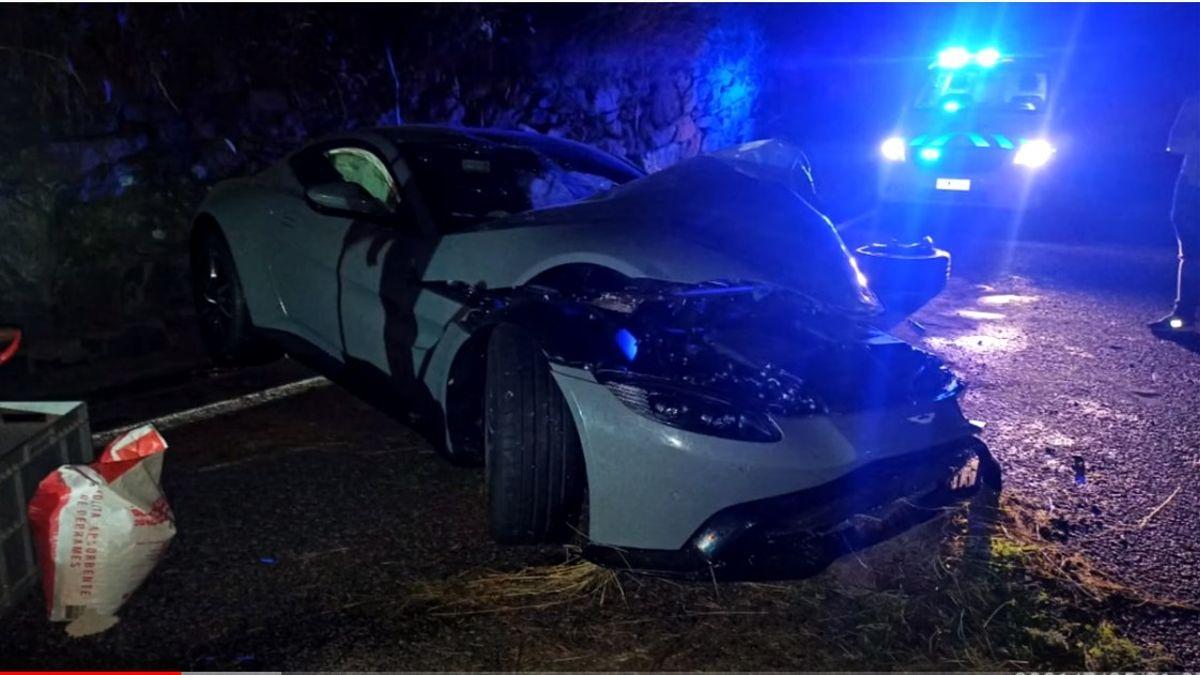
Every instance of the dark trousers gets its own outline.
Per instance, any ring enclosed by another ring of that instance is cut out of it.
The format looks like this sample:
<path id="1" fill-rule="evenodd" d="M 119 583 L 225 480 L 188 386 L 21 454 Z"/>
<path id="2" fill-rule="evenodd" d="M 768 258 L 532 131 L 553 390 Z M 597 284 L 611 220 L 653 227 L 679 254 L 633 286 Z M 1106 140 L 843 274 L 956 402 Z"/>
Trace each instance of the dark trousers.
<path id="1" fill-rule="evenodd" d="M 1172 216 L 1178 242 L 1178 252 L 1177 292 L 1175 304 L 1175 314 L 1190 318 L 1194 317 L 1200 307 L 1200 187 L 1187 184 L 1181 177 L 1176 185 Z"/>

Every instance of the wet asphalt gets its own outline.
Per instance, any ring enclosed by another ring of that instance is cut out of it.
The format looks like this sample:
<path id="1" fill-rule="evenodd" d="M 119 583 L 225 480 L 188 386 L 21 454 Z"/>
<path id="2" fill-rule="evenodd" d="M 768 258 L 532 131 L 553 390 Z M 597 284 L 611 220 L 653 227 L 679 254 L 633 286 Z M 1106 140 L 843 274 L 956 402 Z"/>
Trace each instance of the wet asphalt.
<path id="1" fill-rule="evenodd" d="M 99 636 L 74 641 L 44 619 L 40 597 L 32 596 L 1 621 L 0 666 L 38 668 L 292 669 L 303 670 L 513 668 L 526 666 L 513 652 L 528 637 L 500 616 L 439 620 L 411 607 L 399 589 L 485 567 L 507 569 L 561 559 L 561 550 L 497 547 L 485 535 L 481 474 L 442 462 L 425 439 L 333 386 L 170 431 L 164 486 L 177 516 L 179 535 L 159 568 L 123 609 L 119 626 Z M 1200 422 L 1196 400 L 1200 385 L 1200 353 L 1153 338 L 1142 325 L 1165 310 L 1170 298 L 1172 256 L 1170 250 L 992 244 L 957 249 L 952 285 L 899 332 L 945 357 L 970 385 L 963 403 L 969 417 L 988 423 L 982 436 L 1005 469 L 1005 489 L 1046 509 L 1053 536 L 1129 586 L 1156 596 L 1200 605 Z M 1200 617 L 1194 612 L 1172 612 L 1122 625 L 1140 641 L 1162 643 L 1185 664 L 1200 664 Z M 586 635 L 607 617 L 586 612 L 570 614 L 562 633 Z M 136 416 L 137 405 L 124 395 L 93 402 L 124 422 Z M 585 667 L 566 652 L 560 667 Z M 654 637 L 653 617 L 643 617 L 645 635 Z M 272 382 L 282 377 L 277 365 L 263 377 Z M 163 397 L 142 395 L 148 409 Z"/>

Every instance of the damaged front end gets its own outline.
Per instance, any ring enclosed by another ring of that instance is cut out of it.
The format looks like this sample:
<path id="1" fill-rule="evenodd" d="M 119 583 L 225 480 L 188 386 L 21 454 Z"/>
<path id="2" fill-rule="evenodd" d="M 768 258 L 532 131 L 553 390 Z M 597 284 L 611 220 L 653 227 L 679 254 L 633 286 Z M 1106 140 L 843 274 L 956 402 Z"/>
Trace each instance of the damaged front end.
<path id="1" fill-rule="evenodd" d="M 938 358 L 873 328 L 870 308 L 834 308 L 806 294 L 768 284 L 725 281 L 685 284 L 648 279 L 607 280 L 605 284 L 556 282 L 499 290 L 459 288 L 465 306 L 458 322 L 471 334 L 501 321 L 518 324 L 536 338 L 554 369 L 578 374 L 559 383 L 588 381 L 593 403 L 609 412 L 581 411 L 591 502 L 591 540 L 585 555 L 598 562 L 659 573 L 740 578 L 802 575 L 818 571 L 843 552 L 879 541 L 974 492 L 979 462 L 991 460 L 956 404 L 963 385 Z M 620 407 L 642 419 L 643 429 L 678 430 L 617 438 L 627 425 L 613 422 Z M 647 524 L 645 513 L 667 514 L 671 508 L 681 513 L 672 524 Z M 671 498 L 660 497 L 637 473 L 660 471 L 657 483 Z M 600 432 L 586 428 L 592 417 L 605 418 Z M 758 473 L 786 478 L 756 481 Z M 610 467 L 627 463 L 624 476 Z"/>
<path id="2" fill-rule="evenodd" d="M 856 314 L 832 309 L 807 295 L 766 284 L 717 281 L 700 284 L 681 284 L 640 278 L 611 289 L 584 287 L 567 290 L 537 285 L 494 291 L 476 290 L 460 320 L 472 333 L 487 324 L 515 322 L 536 336 L 550 361 L 588 371 L 631 409 L 668 425 L 726 438 L 763 442 L 780 440 L 772 418 L 859 411 L 905 403 L 940 401 L 955 397 L 963 385 L 939 359 L 872 328 L 868 311 Z"/>

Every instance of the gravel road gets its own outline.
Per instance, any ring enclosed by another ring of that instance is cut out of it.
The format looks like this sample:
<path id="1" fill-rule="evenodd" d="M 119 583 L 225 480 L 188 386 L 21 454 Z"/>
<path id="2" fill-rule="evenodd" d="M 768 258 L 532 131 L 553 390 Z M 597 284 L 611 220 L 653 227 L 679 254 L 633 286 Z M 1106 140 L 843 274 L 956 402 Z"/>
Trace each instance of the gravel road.
<path id="1" fill-rule="evenodd" d="M 1166 312 L 1173 294 L 1174 256 L 1153 251 L 1026 245 L 1011 251 L 981 247 L 960 257 L 951 287 L 917 316 L 927 332 L 906 332 L 943 356 L 971 384 L 963 403 L 968 415 L 988 423 L 984 437 L 1005 468 L 1005 487 L 1049 511 L 1056 536 L 1121 581 L 1155 596 L 1200 606 L 1200 354 L 1192 347 L 1152 338 L 1144 324 Z M 1199 622 L 1195 614 L 1179 613 L 1127 626 L 1133 635 L 1165 643 L 1189 663 L 1200 663 Z"/>

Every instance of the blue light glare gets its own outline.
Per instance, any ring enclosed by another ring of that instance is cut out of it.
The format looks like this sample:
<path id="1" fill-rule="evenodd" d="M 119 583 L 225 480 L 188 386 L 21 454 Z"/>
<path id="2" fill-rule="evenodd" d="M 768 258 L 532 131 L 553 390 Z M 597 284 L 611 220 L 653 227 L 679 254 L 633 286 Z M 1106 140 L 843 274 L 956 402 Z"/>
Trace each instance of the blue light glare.
<path id="1" fill-rule="evenodd" d="M 1031 168 L 1038 168 L 1049 162 L 1055 152 L 1055 148 L 1047 141 L 1042 139 L 1022 140 L 1013 159 L 1014 164 Z"/>
<path id="2" fill-rule="evenodd" d="M 956 69 L 964 67 L 971 60 L 971 55 L 965 47 L 957 46 L 953 46 L 942 50 L 938 55 L 938 66 L 943 68 Z"/>
<path id="3" fill-rule="evenodd" d="M 945 102 L 942 106 L 943 111 L 950 113 L 956 113 L 963 107 L 960 101 L 952 99 Z"/>
<path id="4" fill-rule="evenodd" d="M 638 340 L 631 332 L 624 328 L 619 328 L 616 333 L 615 338 L 618 346 L 629 362 L 635 361 L 638 350 Z"/>
<path id="5" fill-rule="evenodd" d="M 936 148 L 928 147 L 922 149 L 919 153 L 920 159 L 931 162 L 936 161 L 941 157 L 941 151 Z"/>
<path id="6" fill-rule="evenodd" d="M 886 139 L 881 145 L 881 154 L 889 161 L 904 161 L 906 154 L 906 145 L 903 137 L 894 136 Z"/>
<path id="7" fill-rule="evenodd" d="M 993 47 L 987 47 L 975 53 L 975 62 L 980 66 L 986 68 L 994 67 L 999 61 L 1001 57 L 999 50 Z"/>

